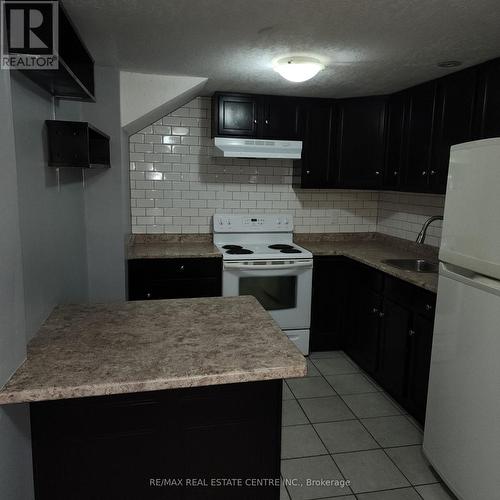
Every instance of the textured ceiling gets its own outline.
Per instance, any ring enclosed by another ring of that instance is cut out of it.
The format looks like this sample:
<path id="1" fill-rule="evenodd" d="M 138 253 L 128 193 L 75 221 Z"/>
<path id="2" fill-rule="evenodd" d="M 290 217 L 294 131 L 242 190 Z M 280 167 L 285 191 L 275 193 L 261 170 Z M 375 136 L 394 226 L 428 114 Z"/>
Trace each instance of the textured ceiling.
<path id="1" fill-rule="evenodd" d="M 500 55 L 500 0 L 149 0 L 63 0 L 66 6 L 98 64 L 115 66 L 126 70 L 150 73 L 209 77 L 206 91 L 223 90 L 295 95 L 339 97 L 388 93 L 454 71 L 436 67 L 436 62 L 450 59 L 463 61 L 466 67 Z M 288 83 L 272 70 L 272 59 L 289 54 L 318 55 L 328 67 L 311 81 L 300 84 Z"/>

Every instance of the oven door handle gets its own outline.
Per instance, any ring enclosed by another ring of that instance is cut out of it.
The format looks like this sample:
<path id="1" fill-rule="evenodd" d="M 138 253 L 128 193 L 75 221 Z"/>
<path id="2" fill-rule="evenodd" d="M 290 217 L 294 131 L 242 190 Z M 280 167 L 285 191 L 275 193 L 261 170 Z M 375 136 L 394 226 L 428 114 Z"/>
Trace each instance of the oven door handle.
<path id="1" fill-rule="evenodd" d="M 298 262 L 287 264 L 244 264 L 233 262 L 224 262 L 224 269 L 233 270 L 243 270 L 247 271 L 258 270 L 280 270 L 284 269 L 305 268 L 312 268 L 313 264 L 312 261 L 308 261 L 304 262 Z"/>

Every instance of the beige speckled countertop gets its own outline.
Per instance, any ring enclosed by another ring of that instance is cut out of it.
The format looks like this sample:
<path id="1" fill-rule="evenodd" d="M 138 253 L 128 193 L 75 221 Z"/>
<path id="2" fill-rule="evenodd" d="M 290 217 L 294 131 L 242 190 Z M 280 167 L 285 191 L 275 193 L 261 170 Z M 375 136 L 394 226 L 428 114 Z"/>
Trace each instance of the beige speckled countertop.
<path id="1" fill-rule="evenodd" d="M 212 244 L 212 235 L 172 235 L 168 234 L 152 235 L 144 235 L 132 235 L 127 246 L 127 259 L 180 258 L 222 258 L 220 251 Z"/>
<path id="2" fill-rule="evenodd" d="M 316 256 L 344 256 L 358 261 L 418 286 L 433 292 L 437 292 L 437 274 L 429 273 L 419 273 L 401 270 L 382 263 L 382 260 L 400 258 L 426 258 L 437 261 L 438 249 L 425 245 L 418 245 L 411 241 L 372 232 L 368 233 L 297 234 L 293 235 L 295 243 L 309 250 Z M 132 235 L 127 248 L 128 259 L 168 258 L 221 257 L 221 252 L 212 244 L 212 235 L 166 235 Z"/>
<path id="3" fill-rule="evenodd" d="M 425 245 L 417 245 L 411 242 L 375 233 L 368 233 L 360 235 L 340 235 L 336 237 L 333 234 L 330 240 L 327 235 L 319 236 L 297 235 L 293 241 L 312 252 L 314 256 L 345 256 L 380 270 L 386 273 L 435 293 L 437 292 L 438 275 L 434 273 L 420 273 L 402 270 L 383 263 L 384 259 L 399 259 L 426 258 L 433 261 L 437 261 L 438 249 Z"/>
<path id="4" fill-rule="evenodd" d="M 27 359 L 0 391 L 0 404 L 28 402 L 201 386 L 306 376 L 306 359 L 280 329 L 271 317 L 253 297 L 240 297 L 191 299 L 57 306 L 29 345 Z"/>

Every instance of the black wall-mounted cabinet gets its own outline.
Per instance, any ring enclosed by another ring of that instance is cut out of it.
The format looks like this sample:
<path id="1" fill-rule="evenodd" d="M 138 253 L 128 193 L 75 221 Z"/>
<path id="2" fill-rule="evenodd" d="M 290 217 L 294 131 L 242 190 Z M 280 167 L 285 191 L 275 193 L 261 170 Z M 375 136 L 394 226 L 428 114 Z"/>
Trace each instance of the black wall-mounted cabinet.
<path id="1" fill-rule="evenodd" d="M 302 132 L 301 138 L 303 142 L 302 159 L 294 161 L 294 178 L 296 175 L 298 185 L 303 188 L 317 188 L 334 187 L 337 181 L 338 173 L 332 160 L 334 144 L 335 108 L 330 101 L 320 99 L 308 101 L 301 106 L 299 115 L 300 123 L 299 128 Z"/>
<path id="2" fill-rule="evenodd" d="M 110 167 L 110 154 L 109 137 L 105 134 L 86 122 L 51 120 L 46 120 L 48 132 L 49 158 L 49 166 L 54 167 L 77 167 L 81 168 Z"/>
<path id="3" fill-rule="evenodd" d="M 342 349 L 418 420 L 424 423 L 431 354 L 436 294 L 344 257 L 315 257 L 314 266 L 310 349 L 318 351 L 336 349 Z"/>
<path id="4" fill-rule="evenodd" d="M 301 160 L 294 161 L 294 186 L 308 189 L 337 188 L 394 190 L 430 193 L 445 193 L 451 145 L 478 139 L 500 137 L 500 58 L 390 95 L 347 99 L 326 99 L 215 93 L 214 97 L 213 122 L 213 135 L 277 139 L 298 139 L 303 141 L 303 151 Z"/>
<path id="5" fill-rule="evenodd" d="M 436 82 L 431 82 L 413 88 L 407 92 L 408 98 L 408 109 L 405 132 L 406 136 L 403 165 L 403 175 L 401 181 L 401 186 L 410 191 L 428 191 L 429 178 L 431 166 L 431 157 L 436 98 Z"/>
<path id="6" fill-rule="evenodd" d="M 474 110 L 474 137 L 477 139 L 485 139 L 489 138 L 500 137 L 500 58 L 488 62 L 478 67 L 477 78 L 478 84 L 477 88 L 476 103 Z"/>
<path id="7" fill-rule="evenodd" d="M 52 95 L 59 98 L 95 102 L 94 79 L 94 60 L 82 40 L 61 2 L 58 2 L 58 16 L 59 20 L 58 31 L 58 55 L 59 65 L 58 69 L 21 70 L 23 74 Z M 10 53 L 16 54 L 15 49 L 10 49 Z"/>
<path id="8" fill-rule="evenodd" d="M 397 190 L 401 183 L 401 179 L 405 163 L 405 155 L 406 143 L 405 126 L 407 118 L 408 108 L 408 95 L 404 92 L 399 92 L 389 97 L 387 117 L 387 123 L 386 150 L 383 183 L 383 188 L 390 190 Z"/>
<path id="9" fill-rule="evenodd" d="M 338 175 L 338 185 L 345 188 L 376 188 L 382 185 L 385 155 L 385 144 L 387 105 L 387 97 L 369 97 L 362 98 L 338 100 L 335 105 L 336 111 L 336 123 L 335 132 L 334 161 L 337 165 Z"/>
<path id="10" fill-rule="evenodd" d="M 246 137 L 266 139 L 297 139 L 299 133 L 298 129 L 299 121 L 299 106 L 300 100 L 292 97 L 229 93 L 216 93 L 213 98 L 212 123 L 212 136 Z"/>

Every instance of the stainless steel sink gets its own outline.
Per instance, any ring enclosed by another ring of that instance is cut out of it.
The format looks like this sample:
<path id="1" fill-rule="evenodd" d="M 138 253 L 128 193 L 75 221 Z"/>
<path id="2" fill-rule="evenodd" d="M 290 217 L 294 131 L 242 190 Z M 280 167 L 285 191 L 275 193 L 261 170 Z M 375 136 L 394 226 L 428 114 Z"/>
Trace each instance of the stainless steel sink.
<path id="1" fill-rule="evenodd" d="M 436 262 L 424 259 L 388 259 L 382 261 L 383 263 L 400 269 L 405 270 L 422 273 L 438 273 L 438 263 Z"/>

